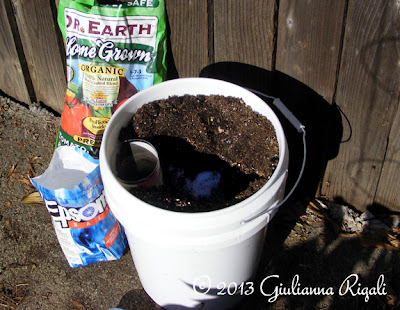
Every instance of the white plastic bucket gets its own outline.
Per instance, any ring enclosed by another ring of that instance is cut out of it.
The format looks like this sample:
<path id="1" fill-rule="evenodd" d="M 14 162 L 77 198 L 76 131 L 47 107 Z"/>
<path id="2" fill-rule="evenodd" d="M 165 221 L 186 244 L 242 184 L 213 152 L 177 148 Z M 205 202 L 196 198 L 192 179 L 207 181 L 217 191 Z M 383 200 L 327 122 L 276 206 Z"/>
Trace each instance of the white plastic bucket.
<path id="1" fill-rule="evenodd" d="M 134 95 L 112 116 L 105 131 L 100 152 L 100 167 L 107 200 L 112 211 L 125 229 L 134 263 L 144 289 L 155 302 L 166 309 L 227 309 L 235 305 L 241 297 L 251 293 L 251 278 L 257 269 L 265 237 L 266 227 L 273 214 L 266 213 L 247 223 L 241 222 L 277 204 L 283 199 L 288 166 L 288 148 L 283 129 L 277 117 L 265 102 L 249 91 L 239 86 L 223 81 L 204 78 L 187 78 L 168 81 L 153 86 Z M 221 95 L 241 98 L 255 111 L 267 117 L 274 125 L 279 145 L 279 160 L 276 170 L 268 182 L 257 193 L 235 205 L 217 211 L 197 213 L 179 213 L 158 208 L 144 202 L 132 195 L 117 181 L 110 168 L 110 157 L 117 143 L 119 132 L 129 121 L 138 108 L 149 102 L 160 99 L 165 99 L 173 95 L 181 96 L 186 95 Z"/>

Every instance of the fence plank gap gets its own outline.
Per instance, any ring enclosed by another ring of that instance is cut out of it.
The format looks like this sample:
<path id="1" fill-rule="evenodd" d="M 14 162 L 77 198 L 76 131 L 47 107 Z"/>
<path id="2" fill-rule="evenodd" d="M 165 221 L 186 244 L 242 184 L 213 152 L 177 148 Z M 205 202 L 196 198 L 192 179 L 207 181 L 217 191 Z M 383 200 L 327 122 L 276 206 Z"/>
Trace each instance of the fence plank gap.
<path id="1" fill-rule="evenodd" d="M 34 93 L 32 83 L 30 79 L 19 35 L 16 20 L 15 20 L 10 0 L 0 1 L 0 60 L 2 73 L 0 76 L 0 90 L 15 99 L 28 105 L 34 97 Z"/>
<path id="2" fill-rule="evenodd" d="M 12 0 L 13 7 L 22 41 L 23 48 L 34 89 L 37 101 L 42 102 L 53 109 L 58 112 L 62 112 L 64 93 L 65 95 L 66 83 L 63 60 L 58 44 L 59 41 L 56 30 L 57 25 L 53 19 L 53 15 L 48 0 L 25 1 L 19 0 Z"/>

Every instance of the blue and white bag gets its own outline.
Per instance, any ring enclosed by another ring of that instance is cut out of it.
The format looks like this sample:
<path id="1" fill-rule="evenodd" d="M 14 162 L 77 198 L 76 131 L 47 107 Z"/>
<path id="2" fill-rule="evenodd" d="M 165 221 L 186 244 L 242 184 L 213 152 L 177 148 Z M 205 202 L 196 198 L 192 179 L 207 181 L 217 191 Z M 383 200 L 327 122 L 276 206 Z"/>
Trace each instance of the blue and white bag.
<path id="1" fill-rule="evenodd" d="M 56 149 L 49 166 L 43 174 L 30 180 L 33 185 L 37 188 L 51 216 L 52 222 L 60 245 L 65 256 L 71 267 L 77 267 L 99 262 L 119 259 L 123 254 L 127 245 L 127 241 L 123 228 L 112 214 L 104 195 L 103 185 L 100 175 L 99 162 L 84 151 L 76 147 L 63 146 Z"/>

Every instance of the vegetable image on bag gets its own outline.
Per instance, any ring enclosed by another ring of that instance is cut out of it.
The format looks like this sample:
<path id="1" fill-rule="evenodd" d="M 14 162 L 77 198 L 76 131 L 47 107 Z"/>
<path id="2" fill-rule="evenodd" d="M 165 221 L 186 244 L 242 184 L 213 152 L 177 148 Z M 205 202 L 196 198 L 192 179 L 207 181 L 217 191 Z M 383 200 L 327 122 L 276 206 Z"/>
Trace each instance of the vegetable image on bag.
<path id="1" fill-rule="evenodd" d="M 64 109 L 61 118 L 61 122 L 63 126 L 63 130 L 69 135 L 73 137 L 74 136 L 82 136 L 82 125 L 83 119 L 91 115 L 91 112 L 89 108 L 81 103 L 79 101 L 71 91 L 67 90 L 64 102 Z"/>
<path id="2" fill-rule="evenodd" d="M 67 81 L 67 87 L 59 132 L 57 136 L 56 147 L 63 145 L 76 146 L 87 152 L 97 159 L 104 131 L 110 117 L 126 100 L 139 91 L 166 80 L 166 28 L 164 0 L 144 1 L 133 1 L 117 4 L 100 4 L 95 0 L 60 0 L 58 11 L 58 22 L 65 41 Z"/>

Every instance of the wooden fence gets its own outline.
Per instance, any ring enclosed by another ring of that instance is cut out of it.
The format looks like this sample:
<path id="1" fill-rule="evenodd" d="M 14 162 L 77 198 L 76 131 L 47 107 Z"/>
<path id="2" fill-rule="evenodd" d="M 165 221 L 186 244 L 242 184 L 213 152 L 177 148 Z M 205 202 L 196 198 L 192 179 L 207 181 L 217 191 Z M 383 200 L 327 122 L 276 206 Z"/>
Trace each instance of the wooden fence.
<path id="1" fill-rule="evenodd" d="M 306 126 L 309 157 L 303 185 L 299 190 L 314 195 L 340 200 L 362 210 L 372 206 L 379 206 L 400 212 L 400 111 L 399 107 L 400 75 L 400 1 L 351 0 L 166 0 L 169 31 L 169 77 L 208 76 L 222 78 L 280 97 L 284 102 Z M 57 0 L 0 0 L 0 88 L 1 92 L 23 103 L 40 102 L 61 113 L 65 86 L 65 61 L 62 38 L 56 22 Z M 301 138 L 295 135 L 289 139 L 294 176 L 297 164 L 301 161 Z"/>

